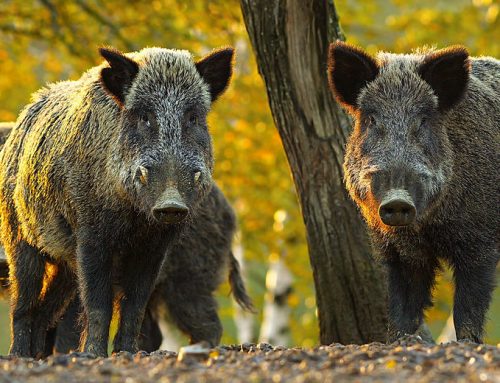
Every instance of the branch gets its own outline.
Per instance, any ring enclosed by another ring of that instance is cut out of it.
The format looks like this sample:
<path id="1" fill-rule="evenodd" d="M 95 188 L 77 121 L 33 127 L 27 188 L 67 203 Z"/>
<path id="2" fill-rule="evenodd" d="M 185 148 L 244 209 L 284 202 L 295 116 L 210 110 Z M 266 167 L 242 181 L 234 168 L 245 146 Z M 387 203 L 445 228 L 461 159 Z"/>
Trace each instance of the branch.
<path id="1" fill-rule="evenodd" d="M 39 0 L 49 11 L 51 16 L 52 25 L 52 29 L 58 41 L 62 43 L 65 48 L 69 51 L 71 55 L 89 60 L 91 60 L 91 56 L 88 55 L 86 50 L 79 50 L 75 48 L 75 45 L 70 42 L 65 34 L 61 29 L 61 25 L 59 21 L 60 17 L 60 13 L 55 5 L 49 0 Z M 74 41 L 79 41 L 79 38 L 71 28 L 68 28 L 72 34 Z"/>
<path id="2" fill-rule="evenodd" d="M 82 0 L 75 0 L 76 4 L 85 12 L 90 16 L 103 25 L 107 26 L 110 30 L 116 37 L 126 48 L 128 51 L 132 51 L 136 49 L 133 43 L 126 38 L 122 35 L 119 28 L 109 20 L 107 19 L 96 10 L 92 8 Z"/>
<path id="3" fill-rule="evenodd" d="M 0 24 L 0 32 L 11 33 L 11 34 L 20 35 L 38 38 L 39 39 L 43 39 L 44 37 L 40 32 L 39 30 L 35 30 L 30 28 L 19 27 L 11 24 Z"/>

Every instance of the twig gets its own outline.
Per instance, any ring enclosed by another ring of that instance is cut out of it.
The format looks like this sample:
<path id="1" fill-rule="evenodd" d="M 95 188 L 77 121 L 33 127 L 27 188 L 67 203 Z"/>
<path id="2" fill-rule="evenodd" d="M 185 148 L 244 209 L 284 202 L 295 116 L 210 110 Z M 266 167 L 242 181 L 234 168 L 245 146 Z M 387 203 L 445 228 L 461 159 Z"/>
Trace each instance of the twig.
<path id="1" fill-rule="evenodd" d="M 122 35 L 120 30 L 117 26 L 107 19 L 96 10 L 91 8 L 84 0 L 78 0 L 74 1 L 80 6 L 80 8 L 90 16 L 103 25 L 107 26 L 116 37 L 124 45 L 127 50 L 131 51 L 135 50 L 134 44 L 127 39 Z"/>

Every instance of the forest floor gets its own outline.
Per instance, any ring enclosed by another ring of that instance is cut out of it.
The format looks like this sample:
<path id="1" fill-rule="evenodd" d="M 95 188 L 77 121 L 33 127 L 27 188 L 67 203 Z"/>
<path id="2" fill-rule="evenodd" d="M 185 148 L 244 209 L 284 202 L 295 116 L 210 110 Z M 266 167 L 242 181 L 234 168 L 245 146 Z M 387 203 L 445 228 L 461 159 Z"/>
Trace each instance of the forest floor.
<path id="1" fill-rule="evenodd" d="M 500 344 L 496 346 L 470 343 L 452 343 L 441 345 L 426 344 L 413 337 L 404 339 L 390 345 L 375 343 L 359 346 L 334 344 L 311 349 L 273 347 L 267 344 L 223 346 L 211 350 L 204 355 L 181 357 L 176 352 L 158 351 L 149 354 L 142 352 L 136 354 L 122 353 L 106 358 L 93 359 L 83 354 L 75 353 L 67 355 L 52 356 L 44 360 L 0 357 L 0 383 L 23 382 L 119 382 L 131 383 L 150 382 L 273 382 L 392 382 L 500 382 Z"/>

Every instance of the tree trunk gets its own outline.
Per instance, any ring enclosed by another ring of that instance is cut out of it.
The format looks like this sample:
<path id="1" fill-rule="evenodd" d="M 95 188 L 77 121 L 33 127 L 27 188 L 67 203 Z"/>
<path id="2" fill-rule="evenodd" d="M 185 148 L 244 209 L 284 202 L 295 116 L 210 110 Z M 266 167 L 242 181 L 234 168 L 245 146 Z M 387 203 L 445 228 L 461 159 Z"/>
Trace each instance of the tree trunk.
<path id="1" fill-rule="evenodd" d="M 254 334 L 254 330 L 255 314 L 248 312 L 243 309 L 233 300 L 234 316 L 234 320 L 237 331 L 237 339 L 240 344 L 247 343 L 252 343 L 256 340 Z M 240 271 L 244 281 L 246 280 L 247 274 L 246 264 L 244 254 L 244 250 L 241 239 L 241 232 L 238 232 L 234 238 L 233 247 L 233 254 L 240 266 Z"/>
<path id="2" fill-rule="evenodd" d="M 347 116 L 334 101 L 328 87 L 326 66 L 329 41 L 342 38 L 333 1 L 329 0 L 241 0 L 243 16 L 257 59 L 259 70 L 265 81 L 271 110 L 287 155 L 300 201 L 306 227 L 310 259 L 314 276 L 319 317 L 321 343 L 360 343 L 386 340 L 386 294 L 385 279 L 380 267 L 373 261 L 364 225 L 356 208 L 350 199 L 343 185 L 343 149 L 350 130 L 350 122 Z"/>
<path id="3" fill-rule="evenodd" d="M 270 256 L 269 264 L 269 268 L 266 275 L 266 294 L 263 311 L 263 318 L 260 330 L 259 341 L 279 346 L 290 346 L 290 307 L 288 303 L 288 299 L 293 290 L 293 275 L 287 267 L 282 257 L 276 258 Z"/>

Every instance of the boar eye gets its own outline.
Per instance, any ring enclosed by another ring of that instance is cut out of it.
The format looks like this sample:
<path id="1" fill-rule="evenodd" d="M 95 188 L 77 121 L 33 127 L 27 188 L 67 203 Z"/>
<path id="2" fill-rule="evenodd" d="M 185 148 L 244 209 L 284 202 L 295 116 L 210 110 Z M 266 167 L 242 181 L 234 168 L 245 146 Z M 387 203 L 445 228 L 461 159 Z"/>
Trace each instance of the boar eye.
<path id="1" fill-rule="evenodd" d="M 376 122 L 374 117 L 372 115 L 368 115 L 363 118 L 362 122 L 365 127 L 369 127 L 375 125 Z"/>
<path id="2" fill-rule="evenodd" d="M 198 115 L 194 112 L 196 111 L 190 111 L 186 114 L 185 119 L 186 123 L 190 126 L 193 126 L 198 124 L 199 120 Z"/>
<path id="3" fill-rule="evenodd" d="M 150 117 L 148 113 L 142 113 L 139 118 L 142 125 L 147 126 L 145 127 L 149 127 L 151 126 Z"/>
<path id="4" fill-rule="evenodd" d="M 419 121 L 417 121 L 414 125 L 412 129 L 413 134 L 416 136 L 417 136 L 421 135 L 427 125 L 428 119 L 424 117 Z"/>
<path id="5" fill-rule="evenodd" d="M 361 132 L 366 132 L 367 129 L 371 128 L 376 125 L 376 123 L 375 119 L 372 115 L 368 115 L 368 114 L 364 116 L 363 116 L 361 120 L 360 126 Z"/>

